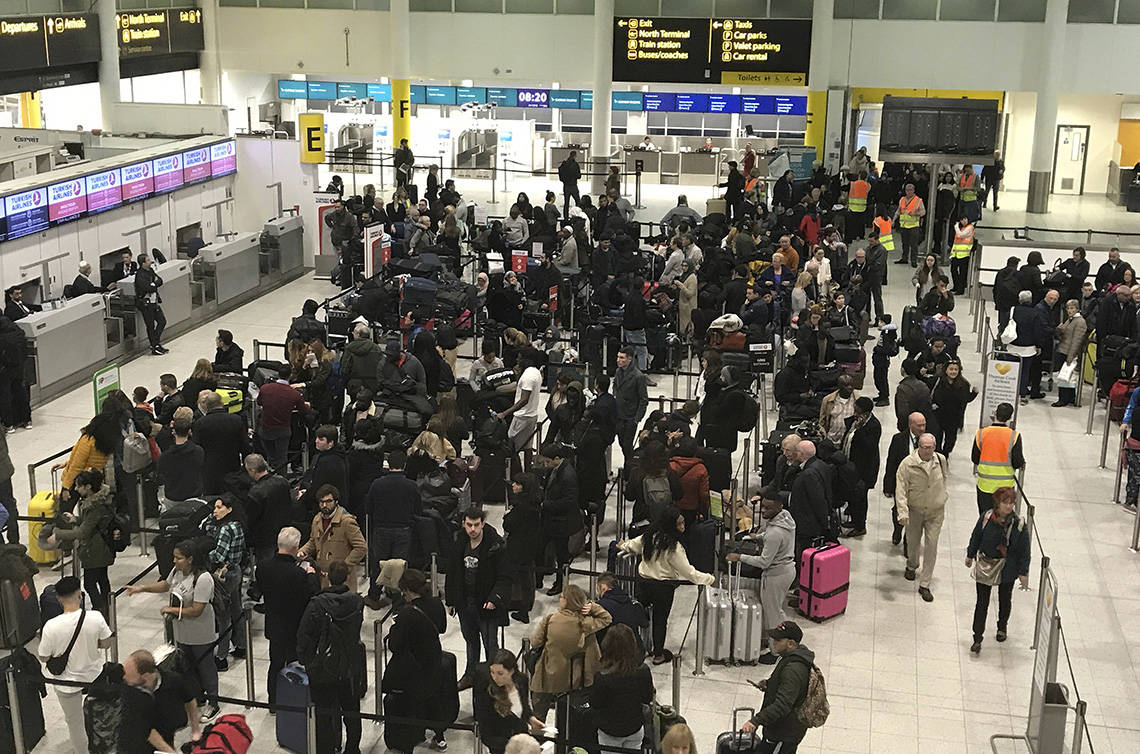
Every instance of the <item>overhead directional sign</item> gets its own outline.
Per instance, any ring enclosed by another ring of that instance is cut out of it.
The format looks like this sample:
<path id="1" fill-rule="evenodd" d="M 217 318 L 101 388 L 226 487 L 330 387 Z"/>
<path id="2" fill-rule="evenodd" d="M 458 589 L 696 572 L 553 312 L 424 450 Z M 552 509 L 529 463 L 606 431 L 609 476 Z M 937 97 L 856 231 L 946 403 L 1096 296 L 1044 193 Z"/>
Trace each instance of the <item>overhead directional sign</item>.
<path id="1" fill-rule="evenodd" d="M 202 26 L 202 10 L 197 8 L 177 8 L 173 9 L 143 9 L 118 13 L 115 18 L 120 58 L 199 51 L 204 49 L 204 36 Z"/>
<path id="2" fill-rule="evenodd" d="M 810 59 L 811 21 L 725 18 L 706 19 L 657 17 L 624 17 L 614 19 L 613 79 L 620 81 L 806 86 Z"/>
<path id="3" fill-rule="evenodd" d="M 100 59 L 100 51 L 97 18 L 95 14 L 60 14 L 51 16 L 33 16 L 5 17 L 0 20 L 0 71 L 42 70 L 46 68 L 96 62 Z"/>

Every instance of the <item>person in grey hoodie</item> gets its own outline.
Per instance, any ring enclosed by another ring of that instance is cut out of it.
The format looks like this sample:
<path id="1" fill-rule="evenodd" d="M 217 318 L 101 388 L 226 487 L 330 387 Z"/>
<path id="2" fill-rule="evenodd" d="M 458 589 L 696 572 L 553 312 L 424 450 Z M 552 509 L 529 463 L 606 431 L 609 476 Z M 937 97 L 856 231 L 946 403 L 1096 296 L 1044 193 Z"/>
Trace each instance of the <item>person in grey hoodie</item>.
<path id="1" fill-rule="evenodd" d="M 749 537 L 762 543 L 760 555 L 730 553 L 725 558 L 730 562 L 739 562 L 752 567 L 762 569 L 759 594 L 762 615 L 764 636 L 770 640 L 773 629 L 785 620 L 786 594 L 796 580 L 795 557 L 795 520 L 784 507 L 778 492 L 766 490 L 761 505 L 761 524 L 757 532 Z M 768 665 L 775 664 L 779 658 L 772 646 L 771 651 L 761 655 L 758 662 Z"/>

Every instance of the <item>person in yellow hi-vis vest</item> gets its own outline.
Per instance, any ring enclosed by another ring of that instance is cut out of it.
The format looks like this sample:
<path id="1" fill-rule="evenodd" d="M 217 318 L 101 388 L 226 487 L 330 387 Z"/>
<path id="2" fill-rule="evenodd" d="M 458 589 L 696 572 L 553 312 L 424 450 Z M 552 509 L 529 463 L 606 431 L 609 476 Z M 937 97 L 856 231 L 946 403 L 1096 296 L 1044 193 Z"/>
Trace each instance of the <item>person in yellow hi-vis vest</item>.
<path id="1" fill-rule="evenodd" d="M 975 241 L 975 227 L 964 214 L 961 214 L 957 222 L 953 227 L 954 239 L 951 249 L 951 261 L 950 265 L 954 295 L 964 295 L 968 279 L 969 264 Z"/>
<path id="2" fill-rule="evenodd" d="M 1013 417 L 1014 409 L 1012 404 L 1004 401 L 995 408 L 992 425 L 977 430 L 973 446 L 971 459 L 975 467 L 978 511 L 980 515 L 992 508 L 992 495 L 997 488 L 1014 486 L 1016 482 L 1016 471 L 1025 467 L 1022 438 L 1009 424 Z"/>
<path id="3" fill-rule="evenodd" d="M 850 182 L 848 190 L 848 199 L 847 206 L 848 214 L 845 226 L 845 240 L 849 245 L 853 240 L 862 238 L 864 233 L 868 206 L 868 198 L 870 191 L 870 184 L 867 180 L 868 175 L 866 171 L 861 171 L 856 179 Z"/>
<path id="4" fill-rule="evenodd" d="M 922 199 L 916 195 L 914 183 L 907 183 L 904 190 L 904 196 L 900 198 L 893 220 L 898 224 L 902 245 L 902 258 L 896 263 L 903 264 L 910 263 L 912 267 L 917 267 L 918 253 L 918 246 L 921 239 L 920 221 L 927 213 Z"/>
<path id="5" fill-rule="evenodd" d="M 972 165 L 967 164 L 963 166 L 958 182 L 959 213 L 966 216 L 972 222 L 977 222 L 981 216 L 980 204 L 978 200 L 979 176 L 975 173 Z"/>

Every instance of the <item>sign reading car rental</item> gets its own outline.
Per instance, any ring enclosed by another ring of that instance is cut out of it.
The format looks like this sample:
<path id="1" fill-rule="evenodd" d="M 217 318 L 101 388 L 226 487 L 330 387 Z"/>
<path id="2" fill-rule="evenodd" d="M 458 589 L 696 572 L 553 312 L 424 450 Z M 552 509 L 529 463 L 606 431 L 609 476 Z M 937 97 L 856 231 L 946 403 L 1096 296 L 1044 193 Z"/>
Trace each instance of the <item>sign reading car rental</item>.
<path id="1" fill-rule="evenodd" d="M 642 17 L 621 17 L 614 20 L 613 80 L 621 81 L 806 86 L 809 69 L 811 40 L 811 20 L 718 18 L 712 19 Z"/>

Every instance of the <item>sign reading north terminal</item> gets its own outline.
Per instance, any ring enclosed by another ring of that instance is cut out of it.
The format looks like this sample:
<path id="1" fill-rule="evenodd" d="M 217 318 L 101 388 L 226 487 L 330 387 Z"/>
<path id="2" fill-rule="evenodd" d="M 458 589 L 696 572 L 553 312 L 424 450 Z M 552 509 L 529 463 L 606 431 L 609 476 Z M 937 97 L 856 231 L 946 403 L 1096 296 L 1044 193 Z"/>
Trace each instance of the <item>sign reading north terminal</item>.
<path id="1" fill-rule="evenodd" d="M 197 8 L 179 8 L 166 10 L 150 9 L 118 13 L 115 18 L 120 58 L 199 51 L 205 48 L 202 27 L 202 10 Z"/>
<path id="2" fill-rule="evenodd" d="M 623 81 L 806 86 L 810 58 L 811 22 L 804 20 L 661 18 L 622 17 L 614 20 L 613 80 Z"/>

